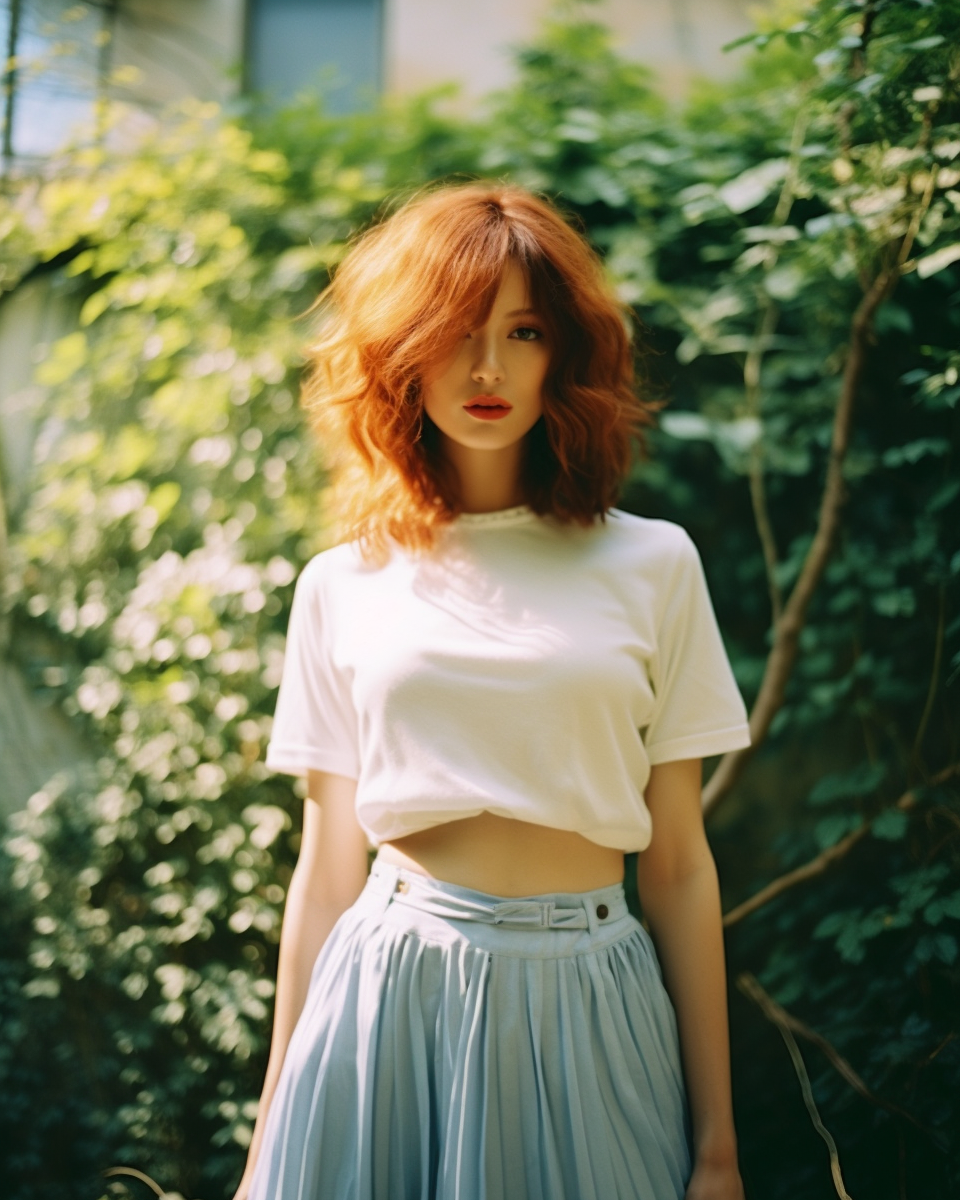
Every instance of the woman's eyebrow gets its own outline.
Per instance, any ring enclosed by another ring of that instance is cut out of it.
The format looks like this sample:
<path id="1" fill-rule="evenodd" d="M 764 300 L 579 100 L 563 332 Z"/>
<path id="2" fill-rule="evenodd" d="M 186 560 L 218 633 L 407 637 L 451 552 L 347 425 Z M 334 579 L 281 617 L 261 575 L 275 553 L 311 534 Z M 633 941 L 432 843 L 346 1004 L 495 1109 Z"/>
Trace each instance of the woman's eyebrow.
<path id="1" fill-rule="evenodd" d="M 505 315 L 509 318 L 525 315 L 537 315 L 537 310 L 533 308 L 521 308 L 523 309 L 513 310 Z"/>

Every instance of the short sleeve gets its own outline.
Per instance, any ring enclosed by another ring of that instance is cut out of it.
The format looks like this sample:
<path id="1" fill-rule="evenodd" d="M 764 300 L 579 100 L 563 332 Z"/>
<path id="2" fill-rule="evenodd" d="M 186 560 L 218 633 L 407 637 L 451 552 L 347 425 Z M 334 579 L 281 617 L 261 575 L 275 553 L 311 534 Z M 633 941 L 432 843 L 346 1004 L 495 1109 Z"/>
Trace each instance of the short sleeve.
<path id="1" fill-rule="evenodd" d="M 699 554 L 690 537 L 683 530 L 680 551 L 662 606 L 656 656 L 651 670 L 655 699 L 653 715 L 645 733 L 644 742 L 650 764 L 689 758 L 707 757 L 746 747 L 750 744 L 748 718 L 718 628 Z"/>
<path id="2" fill-rule="evenodd" d="M 357 723 L 347 681 L 334 667 L 327 643 L 329 632 L 322 599 L 321 576 L 316 560 L 311 560 L 300 574 L 295 589 L 290 614 L 281 680 L 265 762 L 269 769 L 298 776 L 312 769 L 331 772 L 353 779 L 359 778 L 359 757 L 357 745 Z"/>

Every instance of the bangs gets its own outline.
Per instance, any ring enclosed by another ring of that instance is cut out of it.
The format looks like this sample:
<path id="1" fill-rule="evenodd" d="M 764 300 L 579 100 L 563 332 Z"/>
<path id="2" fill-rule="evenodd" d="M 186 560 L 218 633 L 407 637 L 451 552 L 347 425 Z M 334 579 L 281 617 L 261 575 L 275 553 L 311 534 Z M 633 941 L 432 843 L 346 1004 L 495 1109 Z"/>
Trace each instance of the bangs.
<path id="1" fill-rule="evenodd" d="M 528 305 L 543 322 L 551 352 L 551 366 L 547 377 L 563 373 L 563 367 L 579 331 L 571 312 L 571 298 L 562 273 L 538 243 L 510 223 L 499 209 L 494 208 L 478 228 L 475 242 L 468 247 L 452 247 L 447 276 L 450 289 L 445 306 L 443 350 L 452 350 L 465 329 L 478 329 L 488 319 L 508 265 L 512 263 L 520 269 L 525 283 Z M 421 320 L 429 321 L 431 315 L 426 309 Z M 429 359 L 421 364 L 425 372 L 430 364 Z"/>
<path id="2" fill-rule="evenodd" d="M 559 268 L 538 244 L 517 237 L 515 250 L 510 256 L 520 268 L 526 280 L 529 304 L 545 324 L 550 353 L 550 366 L 547 377 L 547 385 L 564 374 L 571 357 L 575 357 L 581 336 L 581 331 L 575 315 L 575 303 L 567 281 Z"/>
<path id="3" fill-rule="evenodd" d="M 485 323 L 492 309 L 508 263 L 512 259 L 522 268 L 532 303 L 533 282 L 522 243 L 498 206 L 488 205 L 479 209 L 471 226 L 448 231 L 451 236 L 449 244 L 438 244 L 440 273 L 432 290 L 436 308 L 428 302 L 420 318 L 421 322 L 438 321 L 453 343 L 461 336 L 464 329 L 475 329 Z M 423 361 L 422 366 L 425 370 L 429 364 Z"/>

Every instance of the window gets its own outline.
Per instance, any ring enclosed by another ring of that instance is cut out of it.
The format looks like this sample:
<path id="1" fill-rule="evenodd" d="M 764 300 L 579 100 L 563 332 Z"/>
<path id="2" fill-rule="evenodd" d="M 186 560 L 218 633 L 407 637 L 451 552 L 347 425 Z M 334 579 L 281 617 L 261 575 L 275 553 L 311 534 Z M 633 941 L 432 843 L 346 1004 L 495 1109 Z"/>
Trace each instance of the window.
<path id="1" fill-rule="evenodd" d="M 273 102 L 289 100 L 306 88 L 321 88 L 330 111 L 343 112 L 358 108 L 381 88 L 382 0 L 249 0 L 246 37 L 247 86 Z"/>
<path id="2" fill-rule="evenodd" d="M 2 149 L 5 166 L 14 158 L 36 158 L 60 149 L 77 126 L 91 124 L 101 77 L 105 70 L 110 25 L 115 6 L 106 0 L 99 4 L 79 4 L 64 0 L 0 0 L 0 43 L 3 62 Z"/>

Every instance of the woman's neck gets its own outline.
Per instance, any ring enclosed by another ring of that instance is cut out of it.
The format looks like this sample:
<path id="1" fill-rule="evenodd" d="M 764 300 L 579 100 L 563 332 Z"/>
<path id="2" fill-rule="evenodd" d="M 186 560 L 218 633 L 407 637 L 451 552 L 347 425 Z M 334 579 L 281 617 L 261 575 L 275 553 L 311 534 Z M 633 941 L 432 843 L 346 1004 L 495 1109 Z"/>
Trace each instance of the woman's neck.
<path id="1" fill-rule="evenodd" d="M 459 482 L 461 506 L 465 513 L 495 512 L 522 504 L 525 499 L 521 483 L 522 442 L 495 450 L 480 450 L 445 439 L 444 453 L 455 469 Z"/>

